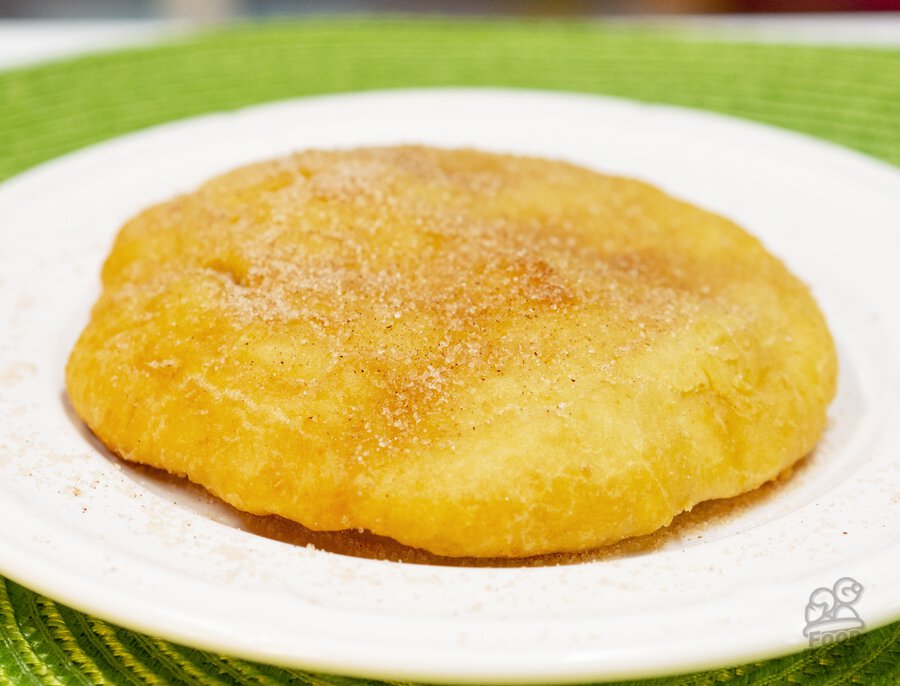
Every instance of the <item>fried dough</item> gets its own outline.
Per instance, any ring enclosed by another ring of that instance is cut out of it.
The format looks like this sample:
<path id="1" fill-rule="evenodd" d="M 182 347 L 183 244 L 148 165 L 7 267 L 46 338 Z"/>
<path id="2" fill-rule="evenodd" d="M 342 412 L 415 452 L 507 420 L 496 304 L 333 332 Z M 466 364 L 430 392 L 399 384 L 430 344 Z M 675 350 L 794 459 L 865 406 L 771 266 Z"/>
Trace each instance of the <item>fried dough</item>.
<path id="1" fill-rule="evenodd" d="M 836 381 L 836 354 L 826 323 L 807 288 L 754 238 L 733 223 L 634 180 L 605 176 L 561 161 L 424 147 L 388 147 L 337 151 L 311 151 L 238 169 L 187 194 L 146 210 L 123 227 L 102 270 L 102 295 L 67 364 L 67 388 L 73 407 L 99 439 L 119 456 L 185 476 L 245 512 L 280 515 L 316 530 L 364 529 L 444 556 L 511 557 L 584 550 L 654 531 L 700 501 L 731 496 L 759 487 L 810 452 L 822 433 Z"/>

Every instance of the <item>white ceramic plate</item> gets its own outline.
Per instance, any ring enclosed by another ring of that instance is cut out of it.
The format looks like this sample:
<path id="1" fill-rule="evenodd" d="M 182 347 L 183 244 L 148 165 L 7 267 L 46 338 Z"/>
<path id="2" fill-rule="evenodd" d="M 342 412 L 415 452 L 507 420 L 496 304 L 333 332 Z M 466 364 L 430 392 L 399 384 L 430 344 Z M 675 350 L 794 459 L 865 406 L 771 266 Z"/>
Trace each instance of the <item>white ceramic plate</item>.
<path id="1" fill-rule="evenodd" d="M 0 188 L 0 572 L 66 603 L 122 625 L 200 647 L 281 664 L 354 675 L 440 681 L 567 681 L 650 675 L 732 664 L 804 648 L 804 609 L 811 591 L 850 575 L 866 588 L 854 609 L 870 628 L 900 617 L 900 406 L 897 361 L 900 320 L 895 298 L 900 291 L 900 172 L 842 149 L 789 133 L 699 112 L 586 96 L 491 90 L 435 90 L 361 94 L 292 101 L 184 121 L 120 138 L 43 165 Z M 307 147 L 339 147 L 402 142 L 420 142 L 562 157 L 600 170 L 645 178 L 682 197 L 731 217 L 756 234 L 813 288 L 837 339 L 842 370 L 830 427 L 819 449 L 789 483 L 750 507 L 667 538 L 660 549 L 571 566 L 507 569 L 450 568 L 357 559 L 257 537 L 204 515 L 187 499 L 152 488 L 96 449 L 64 407 L 63 364 L 98 292 L 98 270 L 120 224 L 134 212 L 239 164 Z"/>

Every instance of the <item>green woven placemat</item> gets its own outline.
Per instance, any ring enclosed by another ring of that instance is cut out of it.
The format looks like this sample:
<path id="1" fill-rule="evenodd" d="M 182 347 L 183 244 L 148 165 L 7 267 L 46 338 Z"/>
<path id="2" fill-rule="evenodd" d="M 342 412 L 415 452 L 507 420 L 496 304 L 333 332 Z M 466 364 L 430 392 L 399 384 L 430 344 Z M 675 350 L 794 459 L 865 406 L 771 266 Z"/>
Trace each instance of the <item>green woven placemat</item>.
<path id="1" fill-rule="evenodd" d="M 715 110 L 816 135 L 900 165 L 900 51 L 716 43 L 585 23 L 537 23 L 344 19 L 321 19 L 300 24 L 255 26 L 214 31 L 163 46 L 85 58 L 0 74 L 0 180 L 70 150 L 137 129 L 200 113 L 308 94 L 383 88 L 459 85 L 489 85 L 592 92 Z M 0 681 L 18 684 L 193 683 L 228 684 L 362 684 L 359 680 L 287 670 L 193 650 L 120 628 L 64 607 L 0 577 Z M 900 684 L 900 621 L 830 647 L 770 661 L 693 675 L 641 682 L 648 684 L 839 684 Z"/>

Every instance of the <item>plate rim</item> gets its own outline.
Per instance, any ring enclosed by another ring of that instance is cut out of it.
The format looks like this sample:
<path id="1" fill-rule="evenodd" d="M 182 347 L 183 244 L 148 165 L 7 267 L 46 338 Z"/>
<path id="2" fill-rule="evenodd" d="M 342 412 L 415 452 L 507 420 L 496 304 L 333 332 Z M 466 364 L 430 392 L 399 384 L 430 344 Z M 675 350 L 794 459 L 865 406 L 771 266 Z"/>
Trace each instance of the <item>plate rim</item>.
<path id="1" fill-rule="evenodd" d="M 260 110 L 371 97 L 453 95 L 507 95 L 613 103 L 643 109 L 684 112 L 721 123 L 756 128 L 791 142 L 802 142 L 875 172 L 874 176 L 889 175 L 888 183 L 900 189 L 900 174 L 896 168 L 881 160 L 805 134 L 702 110 L 595 95 L 521 89 L 475 88 L 418 88 L 369 91 L 317 96 L 269 102 L 222 113 L 210 113 L 146 128 L 103 141 L 42 163 L 0 184 L 0 208 L 5 199 L 25 188 L 35 179 L 41 180 L 47 171 L 95 154 L 99 150 L 153 132 L 169 131 L 175 127 L 199 125 L 222 117 L 251 115 Z M 1 535 L 3 574 L 23 585 L 63 601 L 67 605 L 125 626 L 210 650 L 223 650 L 223 644 L 215 641 L 205 642 L 195 635 L 186 636 L 170 627 L 149 626 L 133 616 L 124 616 L 126 604 L 121 605 L 122 613 L 111 612 L 109 606 L 97 602 L 98 592 L 79 597 L 74 588 L 67 598 L 52 579 L 58 575 L 47 569 L 37 582 L 30 576 L 25 580 L 24 570 L 29 560 L 22 558 L 21 568 L 9 569 L 8 561 L 15 554 Z M 364 666 L 357 667 L 343 659 L 338 663 L 327 660 L 320 662 L 308 657 L 302 658 L 302 663 L 284 661 L 281 656 L 228 644 L 224 651 L 239 656 L 318 671 L 325 671 L 368 678 L 410 678 L 449 682 L 474 681 L 510 682 L 508 666 L 495 673 L 485 673 L 483 664 L 472 674 L 423 671 L 424 665 L 411 670 L 395 669 L 380 671 Z M 564 666 L 570 671 L 534 672 L 513 675 L 513 682 L 575 681 L 673 674 L 671 665 L 643 666 L 637 671 L 596 672 L 596 667 L 573 662 Z M 703 669 L 795 652 L 797 645 L 785 645 L 780 652 L 739 650 L 725 657 L 720 653 L 705 662 L 692 661 L 677 668 L 681 672 Z M 896 607 L 867 621 L 868 630 L 886 624 L 900 616 L 900 600 Z M 897 549 L 884 548 L 876 557 L 887 556 L 896 559 Z"/>

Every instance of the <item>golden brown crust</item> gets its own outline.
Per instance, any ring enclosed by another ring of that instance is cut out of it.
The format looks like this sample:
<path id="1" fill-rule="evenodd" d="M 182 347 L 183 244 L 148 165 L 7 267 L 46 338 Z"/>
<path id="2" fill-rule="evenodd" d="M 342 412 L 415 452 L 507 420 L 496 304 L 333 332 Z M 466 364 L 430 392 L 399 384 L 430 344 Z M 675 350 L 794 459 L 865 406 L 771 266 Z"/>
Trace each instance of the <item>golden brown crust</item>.
<path id="1" fill-rule="evenodd" d="M 824 320 L 806 288 L 753 238 L 732 223 L 631 180 L 603 176 L 562 162 L 462 151 L 401 147 L 334 152 L 312 151 L 230 172 L 193 193 L 149 209 L 124 226 L 103 269 L 104 291 L 68 363 L 67 384 L 74 408 L 98 436 L 122 457 L 184 474 L 242 510 L 283 515 L 316 530 L 363 528 L 442 555 L 517 556 L 584 549 L 655 530 L 698 502 L 754 489 L 806 454 L 820 436 L 835 383 L 836 357 Z"/>

